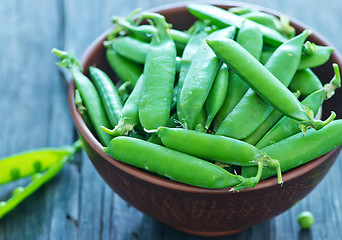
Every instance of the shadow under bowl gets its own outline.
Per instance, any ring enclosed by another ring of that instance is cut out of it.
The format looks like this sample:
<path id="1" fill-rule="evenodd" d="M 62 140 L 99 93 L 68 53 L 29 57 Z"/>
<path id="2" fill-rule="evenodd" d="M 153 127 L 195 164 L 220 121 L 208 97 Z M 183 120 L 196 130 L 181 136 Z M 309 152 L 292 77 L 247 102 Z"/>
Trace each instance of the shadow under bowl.
<path id="1" fill-rule="evenodd" d="M 69 103 L 73 119 L 83 142 L 85 150 L 96 169 L 105 181 L 116 193 L 130 204 L 145 214 L 178 230 L 188 233 L 203 236 L 222 236 L 237 233 L 278 215 L 289 209 L 314 189 L 327 173 L 339 155 L 341 146 L 322 156 L 290 171 L 283 174 L 284 185 L 280 186 L 275 177 L 261 181 L 254 189 L 245 189 L 238 192 L 231 192 L 227 189 L 206 189 L 187 185 L 155 176 L 141 170 L 118 161 L 103 152 L 103 147 L 87 128 L 75 106 L 74 99 L 75 83 L 71 81 L 69 87 Z M 86 75 L 89 66 L 95 66 L 105 71 L 113 80 L 118 80 L 106 61 L 104 43 L 108 31 L 97 38 L 86 51 L 82 58 L 82 62 Z M 186 9 L 184 2 L 183 4 L 173 4 L 150 10 L 163 14 L 175 29 L 185 30 L 196 20 Z M 323 83 L 329 82 L 334 74 L 331 64 L 335 62 L 342 66 L 341 56 L 335 51 L 327 63 L 314 70 Z M 337 90 L 335 96 L 324 103 L 322 116 L 325 120 L 333 109 L 337 114 L 337 119 L 342 117 L 342 97 L 341 90 Z M 331 45 L 319 34 L 314 31 L 308 40 L 320 45 Z M 241 3 L 231 2 L 210 2 L 215 5 L 226 9 L 230 7 L 241 6 Z M 296 29 L 297 33 L 309 28 L 298 21 L 290 19 L 292 24 Z M 243 4 L 243 6 L 251 6 L 274 15 L 279 16 L 278 12 L 252 5 Z"/>

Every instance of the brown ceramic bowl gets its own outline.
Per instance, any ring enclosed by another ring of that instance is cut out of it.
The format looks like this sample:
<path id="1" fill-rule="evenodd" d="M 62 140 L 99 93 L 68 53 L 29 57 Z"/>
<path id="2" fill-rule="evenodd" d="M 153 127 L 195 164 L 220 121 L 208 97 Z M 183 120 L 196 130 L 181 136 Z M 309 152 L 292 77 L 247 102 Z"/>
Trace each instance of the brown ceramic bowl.
<path id="1" fill-rule="evenodd" d="M 75 86 L 72 80 L 69 87 L 69 100 L 72 117 L 83 140 L 85 149 L 94 166 L 105 181 L 116 193 L 141 212 L 180 231 L 203 236 L 218 236 L 231 234 L 242 231 L 249 227 L 281 214 L 306 196 L 322 179 L 333 164 L 340 152 L 340 147 L 304 165 L 283 174 L 284 186 L 277 185 L 277 179 L 273 178 L 262 181 L 253 189 L 245 189 L 239 192 L 231 192 L 227 189 L 212 190 L 187 185 L 172 181 L 152 175 L 133 167 L 117 161 L 103 152 L 102 147 L 87 128 L 76 108 L 74 102 L 74 94 Z M 86 74 L 89 66 L 95 65 L 106 72 L 115 79 L 114 73 L 112 72 L 105 59 L 105 50 L 102 44 L 106 37 L 107 31 L 97 39 L 87 50 L 83 57 L 83 64 Z M 185 30 L 196 20 L 188 13 L 184 4 L 179 4 L 152 9 L 166 16 L 168 22 L 172 23 L 174 28 Z M 334 74 L 331 65 L 334 61 L 342 66 L 341 56 L 335 51 L 332 55 L 330 61 L 324 65 L 314 70 L 324 84 L 328 82 Z M 342 114 L 342 94 L 339 89 L 333 98 L 325 103 L 323 107 L 323 116 L 324 120 L 333 109 L 341 119 Z M 331 45 L 322 37 L 314 31 L 308 40 L 321 45 Z M 227 8 L 240 5 L 233 2 L 215 2 L 218 7 Z M 292 19 L 292 24 L 299 33 L 308 27 Z M 259 8 L 264 11 L 277 15 L 279 14 L 267 9 Z"/>

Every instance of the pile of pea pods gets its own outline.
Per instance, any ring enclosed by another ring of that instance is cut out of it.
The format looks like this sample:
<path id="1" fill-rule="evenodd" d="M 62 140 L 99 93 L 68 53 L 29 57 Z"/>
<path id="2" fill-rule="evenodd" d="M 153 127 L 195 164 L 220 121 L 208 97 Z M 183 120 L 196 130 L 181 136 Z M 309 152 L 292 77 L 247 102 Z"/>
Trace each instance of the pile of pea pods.
<path id="1" fill-rule="evenodd" d="M 82 68 L 74 55 L 57 49 L 52 50 L 62 59 L 59 65 L 70 70 L 76 83 L 75 102 L 87 126 L 102 144 L 105 152 L 115 159 L 175 181 L 203 188 L 226 188 L 235 191 L 256 186 L 260 180 L 274 176 L 282 183 L 282 173 L 321 156 L 342 144 L 342 120 L 335 120 L 336 115 L 333 111 L 328 119 L 322 120 L 315 118 L 324 100 L 333 96 L 335 89 L 341 86 L 339 67 L 336 63 L 331 66 L 335 73 L 330 82 L 324 86 L 312 70 L 328 61 L 333 50 L 330 46 L 319 46 L 306 40 L 311 33 L 309 29 L 297 34 L 286 17 L 278 18 L 272 15 L 252 9 L 239 7 L 226 10 L 208 4 L 192 3 L 187 5 L 188 11 L 198 19 L 187 31 L 174 30 L 162 14 L 136 11 L 126 18 L 113 17 L 114 29 L 105 42 L 107 62 L 120 80 L 115 85 L 105 72 L 95 67 L 89 67 L 89 78 L 82 73 Z"/>

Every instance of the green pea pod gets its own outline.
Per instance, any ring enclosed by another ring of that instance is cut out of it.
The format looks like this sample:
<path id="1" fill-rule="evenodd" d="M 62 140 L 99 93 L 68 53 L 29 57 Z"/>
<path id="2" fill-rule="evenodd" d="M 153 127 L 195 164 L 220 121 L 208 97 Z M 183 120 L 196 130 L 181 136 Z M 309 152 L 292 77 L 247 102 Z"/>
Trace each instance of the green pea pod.
<path id="1" fill-rule="evenodd" d="M 130 22 L 123 18 L 114 18 L 113 20 L 114 24 L 121 26 L 123 28 L 137 38 L 144 41 L 149 41 L 151 40 L 151 36 L 156 33 L 156 28 L 150 25 L 141 25 L 137 26 L 130 23 Z M 180 31 L 175 29 L 171 29 L 170 28 L 169 33 L 171 37 L 174 41 L 178 50 L 183 50 L 189 40 L 190 36 L 187 32 Z"/>
<path id="2" fill-rule="evenodd" d="M 319 79 L 311 69 L 301 69 L 303 70 L 298 70 L 295 75 L 288 88 L 292 91 L 300 91 L 300 93 L 304 96 L 306 96 L 322 88 L 323 87 L 321 82 Z"/>
<path id="3" fill-rule="evenodd" d="M 232 7 L 228 9 L 228 11 L 237 15 L 243 15 L 248 13 L 255 12 L 256 10 L 250 7 L 242 7 L 238 6 L 240 7 Z"/>
<path id="4" fill-rule="evenodd" d="M 188 11 L 196 17 L 203 20 L 209 20 L 212 24 L 216 25 L 221 28 L 226 27 L 231 25 L 240 28 L 244 21 L 251 25 L 257 25 L 263 33 L 264 42 L 270 45 L 274 46 L 278 46 L 287 40 L 285 37 L 275 30 L 249 20 L 225 10 L 208 4 L 192 3 L 187 5 Z"/>
<path id="5" fill-rule="evenodd" d="M 122 103 L 120 97 L 116 88 L 114 84 L 107 74 L 101 70 L 95 67 L 91 66 L 89 68 L 89 72 L 95 86 L 99 94 L 103 104 L 106 113 L 112 127 L 115 127 L 118 123 L 120 115 L 122 108 Z"/>
<path id="6" fill-rule="evenodd" d="M 232 71 L 230 71 L 228 83 L 228 89 L 223 105 L 217 114 L 214 121 L 214 125 L 213 127 L 216 131 L 221 123 L 236 105 L 241 99 L 248 89 L 248 85 L 235 73 Z M 245 21 L 241 26 L 241 27 L 237 35 L 236 42 L 238 43 L 249 52 L 257 59 L 259 60 L 263 45 L 262 34 L 260 30 L 257 26 L 253 25 L 245 24 Z"/>
<path id="7" fill-rule="evenodd" d="M 82 117 L 83 120 L 88 128 L 95 137 L 96 137 L 95 129 L 94 128 L 91 122 L 90 118 L 84 105 L 83 104 L 80 94 L 77 88 L 75 91 L 75 93 L 74 100 L 77 108 Z"/>
<path id="8" fill-rule="evenodd" d="M 82 72 L 82 68 L 81 66 L 73 54 L 69 54 L 66 52 L 57 49 L 53 49 L 52 52 L 56 54 L 61 60 L 61 62 L 57 63 L 60 66 L 68 69 L 72 73 L 73 77 L 76 87 L 79 91 L 83 102 L 86 108 L 97 136 L 100 142 L 105 146 L 109 143 L 112 138 L 109 134 L 106 133 L 101 130 L 101 126 L 109 128 L 110 124 L 107 117 L 100 97 L 94 85 Z"/>
<path id="9" fill-rule="evenodd" d="M 262 170 L 263 166 L 273 166 L 279 174 L 278 179 L 279 183 L 282 183 L 281 171 L 277 162 L 277 160 L 270 158 L 260 150 L 249 144 L 235 139 L 203 133 L 196 131 L 179 128 L 172 128 L 160 127 L 158 130 L 158 134 L 161 139 L 163 144 L 167 147 L 193 156 L 212 161 L 216 161 L 241 166 L 254 166 L 258 165 Z M 254 187 L 257 183 L 259 179 L 254 179 L 255 181 L 252 186 L 247 187 Z"/>
<path id="10" fill-rule="evenodd" d="M 196 53 L 203 43 L 208 34 L 204 31 L 205 25 L 203 22 L 195 22 L 197 23 L 193 26 L 193 30 L 189 40 L 183 51 L 180 67 L 178 82 L 177 87 L 177 99 L 176 104 L 178 119 L 182 120 L 182 115 L 181 115 L 179 103 L 180 103 L 180 95 L 183 85 L 186 76 L 190 67 L 191 63 L 195 57 Z"/>
<path id="11" fill-rule="evenodd" d="M 272 105 L 256 92 L 251 89 L 250 88 L 235 107 L 222 122 L 217 130 L 216 134 L 231 137 L 238 139 L 244 139 L 253 133 L 265 120 L 272 111 L 273 109 Z M 264 67 L 273 75 L 280 85 L 288 91 L 286 88 L 290 83 L 297 70 L 301 56 L 303 43 L 310 33 L 308 31 L 304 31 L 303 33 L 289 40 L 281 45 L 277 49 L 267 62 Z M 243 124 L 243 128 L 239 127 Z M 292 93 L 289 94 L 293 97 Z M 262 84 L 266 85 L 266 82 Z"/>
<path id="12" fill-rule="evenodd" d="M 221 108 L 223 104 L 227 94 L 228 84 L 228 79 L 229 75 L 227 65 L 223 63 L 215 78 L 205 103 L 205 107 L 207 115 L 207 117 L 205 125 L 205 129 L 208 130 L 213 120 L 218 112 Z"/>
<path id="13" fill-rule="evenodd" d="M 299 132 L 301 131 L 300 126 L 297 121 L 287 117 L 284 117 L 271 129 L 266 134 L 256 145 L 259 149 L 279 141 Z M 301 103 L 311 109 L 315 116 L 318 111 L 324 100 L 331 97 L 334 93 L 336 88 L 341 87 L 341 80 L 340 75 L 339 68 L 337 64 L 333 64 L 334 72 L 335 70 L 335 75 L 332 80 L 321 89 L 316 91 L 305 98 Z"/>
<path id="14" fill-rule="evenodd" d="M 132 90 L 131 83 L 129 82 L 123 82 L 118 88 L 118 94 L 120 98 L 122 103 L 125 103 L 130 94 Z"/>
<path id="15" fill-rule="evenodd" d="M 7 159 L 3 160 L 5 162 L 0 161 L 0 167 L 1 173 L 0 178 L 2 182 L 8 180 L 7 169 L 14 167 L 20 170 L 21 177 L 32 175 L 32 180 L 27 186 L 14 189 L 12 196 L 9 200 L 0 202 L 0 220 L 5 215 L 12 210 L 24 200 L 57 174 L 63 167 L 74 155 L 77 151 L 81 149 L 81 144 L 78 139 L 72 146 L 56 149 L 41 149 L 15 155 Z M 43 173 L 37 173 L 37 172 L 46 171 Z"/>
<path id="16" fill-rule="evenodd" d="M 62 148 L 49 148 L 37 149 L 30 151 L 24 152 L 0 159 L 0 172 L 1 170 L 0 179 L 0 185 L 13 181 L 17 179 L 26 177 L 34 174 L 40 172 L 44 171 L 59 161 L 64 157 L 70 154 L 73 150 L 69 147 L 64 147 Z"/>
<path id="17" fill-rule="evenodd" d="M 301 132 L 294 135 L 281 141 L 263 148 L 261 150 L 267 153 L 271 158 L 278 158 L 282 171 L 286 171 L 306 163 L 329 152 L 342 144 L 342 120 L 336 120 L 317 131 L 309 129 L 306 134 L 301 133 Z M 254 167 L 246 167 L 242 169 L 242 175 L 246 177 L 253 176 L 258 169 Z M 275 175 L 274 169 L 265 168 L 262 174 L 262 179 L 268 178 Z"/>
<path id="18" fill-rule="evenodd" d="M 242 15 L 239 16 L 241 16 L 252 21 L 270 28 L 276 30 L 277 30 L 277 23 L 278 19 L 273 15 L 258 11 L 251 11 L 253 12 L 249 12 Z"/>
<path id="19" fill-rule="evenodd" d="M 178 119 L 185 124 L 188 129 L 195 129 L 198 117 L 208 95 L 212 84 L 221 64 L 219 59 L 205 42 L 202 47 L 198 49 L 189 69 L 184 81 L 179 100 Z M 213 32 L 209 35 L 207 39 L 226 38 L 224 37 L 233 38 L 235 34 L 235 27 L 230 27 Z"/>
<path id="20" fill-rule="evenodd" d="M 112 69 L 118 76 L 122 81 L 131 83 L 131 84 L 133 88 L 138 79 L 141 75 L 143 71 L 141 67 L 135 63 L 118 54 L 114 49 L 109 46 L 108 46 L 106 50 L 106 57 L 109 64 Z"/>
<path id="21" fill-rule="evenodd" d="M 207 42 L 217 55 L 234 71 L 244 80 L 249 84 L 251 88 L 259 94 L 273 106 L 285 115 L 297 120 L 302 124 L 308 127 L 312 127 L 317 130 L 329 123 L 331 119 L 325 122 L 313 119 L 314 117 L 310 109 L 301 104 L 291 92 L 265 67 L 249 53 L 237 43 L 235 41 L 228 39 L 224 39 L 222 40 L 207 40 Z M 228 52 L 231 54 L 223 54 Z"/>
<path id="22" fill-rule="evenodd" d="M 157 31 L 153 37 L 148 52 L 144 69 L 142 87 L 139 105 L 139 119 L 141 124 L 145 129 L 150 130 L 156 129 L 160 126 L 166 125 L 169 119 L 170 115 L 172 95 L 175 78 L 176 68 L 176 50 L 174 42 L 168 33 L 168 25 L 165 19 L 165 17 L 159 14 L 151 13 L 146 13 L 142 15 L 145 17 L 152 18 L 156 25 Z"/>
<path id="23" fill-rule="evenodd" d="M 122 36 L 124 37 L 119 37 L 113 40 L 112 41 L 112 47 L 117 53 L 126 58 L 132 61 L 137 63 L 144 64 L 146 59 L 146 55 L 149 47 L 149 43 L 143 42 L 129 36 Z"/>
<path id="24" fill-rule="evenodd" d="M 303 54 L 301 61 L 298 67 L 298 69 L 302 69 L 318 67 L 318 66 L 322 65 L 328 61 L 334 49 L 332 47 L 328 46 L 316 46 L 315 44 L 315 49 L 312 54 Z"/>
<path id="25" fill-rule="evenodd" d="M 101 127 L 102 130 L 107 133 L 114 136 L 127 135 L 133 128 L 139 124 L 139 105 L 142 83 L 143 79 L 143 75 L 141 75 L 136 84 L 132 92 L 128 98 L 123 106 L 121 113 L 119 122 L 117 126 L 115 126 L 115 128 L 111 130 L 107 128 L 103 127 Z"/>
<path id="26" fill-rule="evenodd" d="M 248 181 L 240 176 L 232 174 L 220 167 L 212 163 L 162 146 L 138 139 L 121 136 L 113 139 L 108 147 L 104 148 L 104 151 L 115 159 L 142 169 L 159 174 L 160 175 L 179 182 L 195 186 L 206 188 L 223 188 L 233 186 L 240 183 L 245 180 Z"/>
<path id="27" fill-rule="evenodd" d="M 256 144 L 274 125 L 283 117 L 283 114 L 277 110 L 275 109 L 273 109 L 273 110 L 261 125 L 249 136 L 242 141 L 244 141 L 253 145 L 257 145 Z M 300 97 L 300 91 L 299 93 L 298 91 L 293 94 L 298 98 Z"/>

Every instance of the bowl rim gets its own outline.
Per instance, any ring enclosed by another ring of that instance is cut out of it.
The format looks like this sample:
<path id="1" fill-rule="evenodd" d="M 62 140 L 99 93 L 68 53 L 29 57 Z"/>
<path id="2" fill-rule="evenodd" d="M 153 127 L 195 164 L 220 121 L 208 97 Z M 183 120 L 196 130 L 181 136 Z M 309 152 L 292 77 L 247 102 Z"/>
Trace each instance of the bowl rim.
<path id="1" fill-rule="evenodd" d="M 219 189 L 211 189 L 198 187 L 185 184 L 150 174 L 139 169 L 114 159 L 103 151 L 104 148 L 98 140 L 94 136 L 87 127 L 78 111 L 74 102 L 74 96 L 75 84 L 72 78 L 69 84 L 69 94 L 68 92 L 69 105 L 73 119 L 77 129 L 92 149 L 111 165 L 128 174 L 136 178 L 154 185 L 176 191 L 204 194 L 232 194 L 236 192 L 228 191 L 232 188 L 230 187 Z M 340 146 L 327 153 L 307 163 L 286 172 L 282 174 L 284 185 L 288 181 L 292 180 L 307 172 L 311 171 L 327 160 L 332 155 L 342 147 Z M 107 29 L 91 43 L 85 51 L 80 59 L 82 66 L 86 66 L 93 53 L 98 49 L 102 47 L 102 43 L 106 38 L 111 29 Z M 195 3 L 206 3 L 226 8 L 234 6 L 250 6 L 262 11 L 270 13 L 279 17 L 281 13 L 265 7 L 252 4 L 233 1 L 210 1 L 198 2 Z M 260 190 L 272 187 L 279 185 L 277 181 L 277 177 L 272 177 L 261 181 L 253 188 L 248 188 L 238 191 L 241 193 Z M 312 36 L 319 40 L 319 44 L 332 46 L 326 39 L 313 29 L 295 19 L 288 17 L 292 25 L 300 29 L 308 29 L 312 30 Z M 174 10 L 186 8 L 184 7 L 190 3 L 194 3 L 194 1 L 189 2 L 173 3 L 163 5 L 146 10 L 146 11 L 161 12 L 172 9 Z M 334 51 L 332 54 L 337 61 L 342 65 L 342 58 L 338 51 L 334 47 Z"/>

